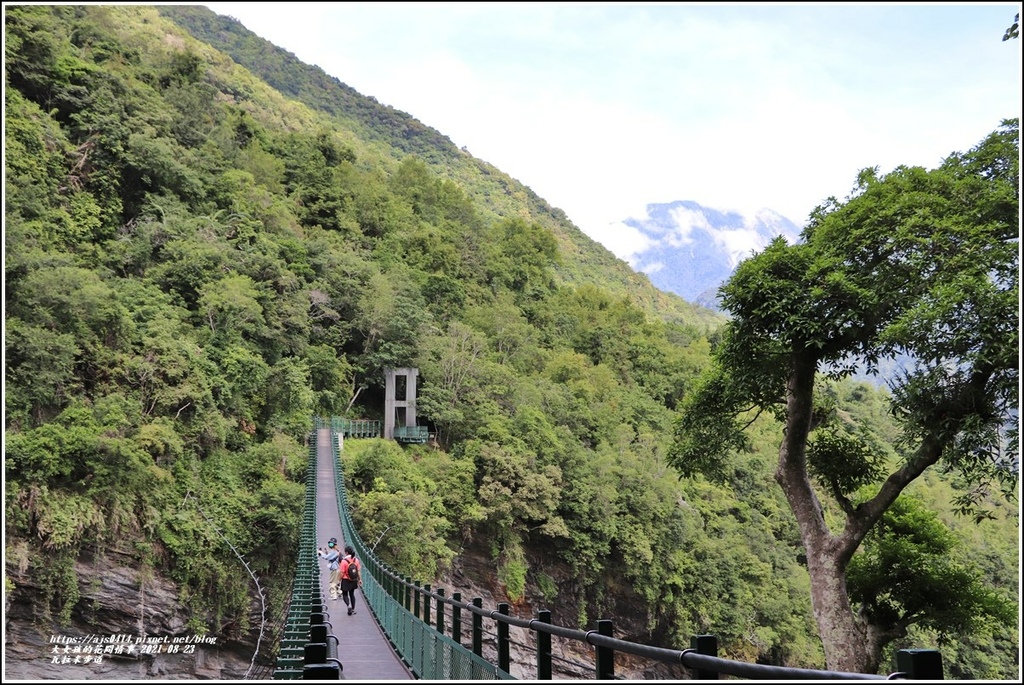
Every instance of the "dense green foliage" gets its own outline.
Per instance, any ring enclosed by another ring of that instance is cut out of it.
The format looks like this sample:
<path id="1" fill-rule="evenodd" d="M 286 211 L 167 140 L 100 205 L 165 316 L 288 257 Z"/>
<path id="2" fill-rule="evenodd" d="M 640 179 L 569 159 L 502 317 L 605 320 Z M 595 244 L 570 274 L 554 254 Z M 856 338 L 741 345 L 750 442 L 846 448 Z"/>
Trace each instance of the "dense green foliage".
<path id="1" fill-rule="evenodd" d="M 525 188 L 402 113 L 385 108 L 201 7 L 23 6 L 6 8 L 5 391 L 7 571 L 33 574 L 54 593 L 40 602 L 67 621 L 79 597 L 73 572 L 49 561 L 116 549 L 176 578 L 201 630 L 246 625 L 251 585 L 207 517 L 238 547 L 263 578 L 285 589 L 301 511 L 307 435 L 315 414 L 379 418 L 386 366 L 420 368 L 420 413 L 434 424 L 438 445 L 404 449 L 385 441 L 348 442 L 344 456 L 361 535 L 390 562 L 429 582 L 470 545 L 491 555 L 495 577 L 511 600 L 540 595 L 563 620 L 583 625 L 612 614 L 628 638 L 678 647 L 696 633 L 715 632 L 727 657 L 807 667 L 822 666 L 795 520 L 769 482 L 779 430 L 767 421 L 754 422 L 749 451 L 720 466 L 726 480 L 683 479 L 665 464 L 676 409 L 688 400 L 709 360 L 716 316 L 656 291 Z M 1011 522 L 1000 512 L 958 550 L 991 588 L 1014 575 Z M 993 675 L 1009 671 L 1013 645 L 986 641 L 984 659 L 967 636 L 956 646 L 961 672 Z M 843 386 L 842 409 L 870 417 L 881 444 L 895 434 L 875 389 Z M 958 493 L 937 479 L 930 500 L 947 502 Z M 165 19 L 179 20 L 207 44 Z M 943 521 L 963 537 L 961 521 Z"/>
<path id="2" fill-rule="evenodd" d="M 951 635 L 964 632 L 968 615 L 1012 625 L 1012 597 L 989 594 L 974 575 L 947 563 L 945 541 L 925 516 L 911 516 L 899 496 L 929 468 L 939 464 L 956 474 L 966 489 L 955 498 L 960 512 L 981 516 L 993 486 L 1014 497 L 1018 481 L 1019 334 L 1019 136 L 1017 120 L 1008 120 L 968 153 L 950 155 L 937 170 L 901 167 L 882 177 L 875 168 L 862 171 L 853 194 L 844 203 L 831 199 L 814 213 L 796 246 L 777 238 L 764 251 L 741 264 L 721 291 L 723 306 L 732 313 L 707 374 L 685 401 L 671 458 L 682 473 L 721 476 L 721 460 L 744 447 L 746 414 L 754 408 L 784 425 L 775 476 L 797 520 L 808 561 L 816 619 L 831 669 L 874 671 L 885 646 L 917 623 Z M 889 412 L 898 431 L 887 441 L 871 435 L 872 424 L 841 414 L 822 378 L 846 378 L 860 365 L 875 373 L 881 360 L 900 360 L 901 371 L 890 379 Z M 822 512 L 832 504 L 842 513 L 830 522 Z M 955 603 L 941 596 L 957 587 Z"/>

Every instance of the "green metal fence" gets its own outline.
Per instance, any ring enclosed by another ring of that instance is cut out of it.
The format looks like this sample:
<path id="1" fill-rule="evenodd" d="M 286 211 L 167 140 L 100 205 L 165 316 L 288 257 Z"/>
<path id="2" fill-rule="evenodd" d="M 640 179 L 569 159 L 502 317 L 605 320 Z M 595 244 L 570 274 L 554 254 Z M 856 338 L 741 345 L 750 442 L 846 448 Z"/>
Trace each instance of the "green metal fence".
<path id="1" fill-rule="evenodd" d="M 381 420 L 361 419 L 351 419 L 340 417 L 333 417 L 327 418 L 315 417 L 315 428 L 330 428 L 332 432 L 345 438 L 375 438 L 382 437 L 382 424 Z M 430 437 L 429 428 L 425 426 L 396 426 L 393 430 L 393 439 L 401 443 L 427 443 Z"/>
<path id="2" fill-rule="evenodd" d="M 374 438 L 381 437 L 382 422 L 378 420 L 362 419 L 351 419 L 340 417 L 315 417 L 314 424 L 316 429 L 329 428 L 333 434 L 355 438 Z"/>
<path id="3" fill-rule="evenodd" d="M 320 580 L 320 569 L 316 552 L 317 492 L 317 448 L 316 433 L 309 438 L 309 461 L 306 479 L 305 501 L 300 534 L 296 570 L 290 596 L 288 610 L 279 645 L 273 680 L 299 679 L 339 679 L 343 668 L 337 657 L 337 641 L 327 620 Z"/>
<path id="4" fill-rule="evenodd" d="M 417 443 L 421 444 L 426 443 L 429 439 L 429 428 L 425 426 L 399 426 L 394 428 L 393 436 L 395 440 L 401 443 Z"/>
<path id="5" fill-rule="evenodd" d="M 358 534 L 351 518 L 338 444 L 332 433 L 332 447 L 337 497 L 345 541 L 354 547 L 363 567 L 362 595 L 397 653 L 419 679 L 468 679 L 487 680 L 512 679 L 511 675 L 434 629 L 415 615 L 408 606 L 408 594 L 397 590 L 395 582 L 400 576 L 380 561 Z M 387 582 L 387 589 L 382 583 Z"/>

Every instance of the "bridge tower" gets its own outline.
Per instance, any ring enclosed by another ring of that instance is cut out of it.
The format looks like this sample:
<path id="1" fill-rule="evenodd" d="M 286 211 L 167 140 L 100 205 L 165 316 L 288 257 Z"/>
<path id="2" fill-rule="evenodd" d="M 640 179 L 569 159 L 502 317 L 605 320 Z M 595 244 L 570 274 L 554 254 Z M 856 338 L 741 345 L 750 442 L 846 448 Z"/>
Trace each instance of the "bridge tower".
<path id="1" fill-rule="evenodd" d="M 395 427 L 413 427 L 417 426 L 416 403 L 416 388 L 418 373 L 418 368 L 401 368 L 385 369 L 385 388 L 384 439 L 395 439 Z"/>

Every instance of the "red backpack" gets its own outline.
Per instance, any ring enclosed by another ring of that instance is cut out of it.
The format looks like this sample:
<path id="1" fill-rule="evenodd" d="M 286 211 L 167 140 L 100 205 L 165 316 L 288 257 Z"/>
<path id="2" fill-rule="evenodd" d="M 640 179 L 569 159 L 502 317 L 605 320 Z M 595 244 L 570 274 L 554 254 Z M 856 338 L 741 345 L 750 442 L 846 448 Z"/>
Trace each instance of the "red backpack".
<path id="1" fill-rule="evenodd" d="M 347 579 L 354 582 L 358 582 L 359 578 L 359 569 L 357 560 L 354 557 L 348 561 L 346 572 Z"/>

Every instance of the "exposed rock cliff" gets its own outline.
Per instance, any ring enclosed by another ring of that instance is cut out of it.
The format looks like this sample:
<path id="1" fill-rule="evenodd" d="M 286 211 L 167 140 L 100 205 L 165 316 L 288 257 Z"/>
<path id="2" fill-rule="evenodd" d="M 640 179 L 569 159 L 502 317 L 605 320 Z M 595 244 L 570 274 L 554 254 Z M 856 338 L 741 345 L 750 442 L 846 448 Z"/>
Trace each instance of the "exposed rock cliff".
<path id="1" fill-rule="evenodd" d="M 494 610 L 500 602 L 509 602 L 511 615 L 523 619 L 534 619 L 540 610 L 551 610 L 553 624 L 573 628 L 576 622 L 577 601 L 583 588 L 576 588 L 573 579 L 563 564 L 544 561 L 535 565 L 551 577 L 558 589 L 558 600 L 549 603 L 537 588 L 535 578 L 528 578 L 525 596 L 520 602 L 512 603 L 499 583 L 495 566 L 481 551 L 466 549 L 455 561 L 452 568 L 434 587 L 444 587 L 447 596 L 460 591 L 462 602 L 471 602 L 473 598 L 480 597 L 484 608 Z M 551 642 L 553 655 L 552 666 L 554 679 L 593 679 L 595 675 L 595 649 L 581 641 L 553 636 Z M 616 652 L 614 666 L 616 678 L 637 679 L 687 679 L 691 677 L 688 669 Z M 629 600 L 628 592 L 616 600 L 614 609 L 607 615 L 614 620 L 614 637 L 644 643 L 652 642 L 639 636 L 645 635 L 646 614 L 641 599 Z M 535 680 L 537 675 L 536 633 L 525 628 L 510 626 L 510 672 L 516 679 Z M 497 648 L 493 621 L 484 620 L 483 656 L 492 663 L 497 663 Z M 463 645 L 469 645 L 471 638 L 471 619 L 463 612 Z M 584 630 L 596 628 L 594 620 Z"/>
<path id="2" fill-rule="evenodd" d="M 5 597 L 4 679 L 34 680 L 87 679 L 122 680 L 242 680 L 250 669 L 258 631 L 258 605 L 254 605 L 254 629 L 241 638 L 220 634 L 197 635 L 190 627 L 192 617 L 178 601 L 179 587 L 156 572 L 134 569 L 130 555 L 109 551 L 102 557 L 82 557 L 75 564 L 80 596 L 67 626 L 59 626 L 54 612 L 43 607 L 44 590 L 26 569 L 7 569 L 16 588 Z M 510 600 L 496 579 L 495 564 L 480 552 L 467 550 L 457 558 L 452 570 L 432 587 L 461 592 L 463 602 L 480 596 L 486 609 Z M 543 563 L 544 570 L 559 587 L 558 601 L 549 604 L 532 583 L 528 583 L 526 597 L 512 605 L 511 614 L 519 618 L 532 618 L 542 609 L 552 610 L 554 623 L 571 628 L 576 620 L 576 594 L 571 577 L 558 565 Z M 555 636 L 552 640 L 554 677 L 558 679 L 594 679 L 594 649 L 585 643 Z M 615 677 L 633 679 L 688 679 L 687 669 L 615 654 Z M 536 634 L 526 629 L 511 626 L 511 674 L 518 679 L 536 680 Z M 639 613 L 641 604 L 621 599 L 613 611 L 616 637 L 633 640 L 642 631 L 646 617 Z M 496 664 L 497 653 L 494 622 L 485 621 L 484 657 Z M 470 644 L 470 617 L 463 614 L 464 644 Z M 268 680 L 272 672 L 258 662 L 253 670 Z"/>
<path id="3" fill-rule="evenodd" d="M 129 566 L 128 556 L 108 551 L 103 557 L 81 558 L 75 564 L 79 594 L 68 625 L 62 627 L 43 605 L 44 590 L 26 569 L 6 569 L 15 586 L 5 599 L 4 679 L 45 680 L 132 679 L 242 679 L 249 670 L 255 646 L 255 633 L 236 639 L 211 633 L 199 636 L 189 625 L 192 618 L 178 602 L 178 586 L 155 572 L 142 572 Z"/>

